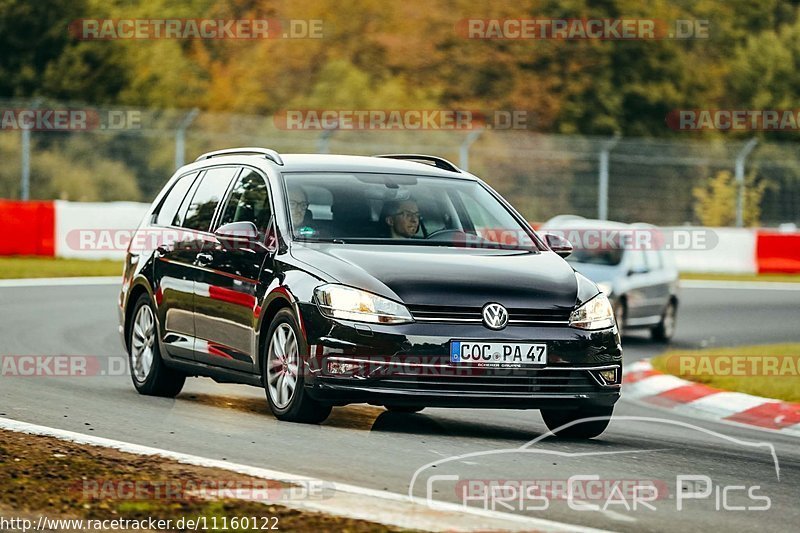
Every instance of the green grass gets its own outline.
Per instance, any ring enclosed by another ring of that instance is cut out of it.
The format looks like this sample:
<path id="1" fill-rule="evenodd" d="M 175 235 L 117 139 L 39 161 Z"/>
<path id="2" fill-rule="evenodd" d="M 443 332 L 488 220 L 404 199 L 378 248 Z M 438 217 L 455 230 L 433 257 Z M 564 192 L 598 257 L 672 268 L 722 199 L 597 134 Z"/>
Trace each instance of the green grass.
<path id="1" fill-rule="evenodd" d="M 651 362 L 657 370 L 676 375 L 688 380 L 705 384 L 716 388 L 793 402 L 800 402 L 800 343 L 714 348 L 699 350 L 671 350 L 655 358 Z M 719 365 L 722 371 L 717 373 L 713 368 L 718 365 L 708 364 L 721 356 L 747 356 L 747 365 L 756 360 L 757 370 L 765 358 L 776 356 L 778 373 L 759 371 L 742 373 L 758 375 L 729 375 L 729 358 L 718 359 L 725 365 Z M 697 359 L 689 365 L 685 365 L 681 373 L 681 362 L 686 363 L 686 357 Z M 711 367 L 711 372 L 705 371 Z"/>
<path id="2" fill-rule="evenodd" d="M 800 283 L 800 274 L 765 273 L 763 274 L 734 274 L 712 273 L 680 273 L 680 280 L 701 280 L 724 281 L 761 281 L 784 282 L 791 282 Z"/>
<path id="3" fill-rule="evenodd" d="M 0 279 L 37 278 L 62 277 L 105 276 L 122 276 L 123 265 L 122 261 L 110 260 L 86 260 L 17 256 L 15 257 L 0 257 Z"/>

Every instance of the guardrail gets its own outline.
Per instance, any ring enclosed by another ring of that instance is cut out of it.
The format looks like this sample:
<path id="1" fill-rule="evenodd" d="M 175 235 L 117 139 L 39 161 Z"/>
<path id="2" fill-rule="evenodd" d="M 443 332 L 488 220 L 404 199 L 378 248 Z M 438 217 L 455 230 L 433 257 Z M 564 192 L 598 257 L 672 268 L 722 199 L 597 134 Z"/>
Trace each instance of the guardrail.
<path id="1" fill-rule="evenodd" d="M 131 202 L 87 203 L 60 201 L 20 201 L 0 200 L 0 226 L 3 230 L 3 237 L 0 241 L 0 256 L 21 255 L 89 259 L 121 259 L 125 256 L 126 243 L 140 223 L 150 204 Z M 709 230 L 715 234 L 714 246 L 704 249 L 670 250 L 671 254 L 679 270 L 683 272 L 752 273 L 800 273 L 800 232 L 780 232 L 769 229 L 741 228 L 709 228 L 681 226 L 662 229 L 678 231 Z"/>

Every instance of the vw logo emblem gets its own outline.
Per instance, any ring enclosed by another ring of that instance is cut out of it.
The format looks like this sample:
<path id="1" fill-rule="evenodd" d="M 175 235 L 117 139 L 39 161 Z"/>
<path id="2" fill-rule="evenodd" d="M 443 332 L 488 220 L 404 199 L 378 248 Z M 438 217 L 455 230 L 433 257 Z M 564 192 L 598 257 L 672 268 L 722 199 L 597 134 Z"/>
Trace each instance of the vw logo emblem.
<path id="1" fill-rule="evenodd" d="M 485 305 L 482 312 L 484 324 L 490 329 L 499 330 L 505 328 L 508 322 L 509 317 L 507 309 L 499 303 L 490 303 Z"/>

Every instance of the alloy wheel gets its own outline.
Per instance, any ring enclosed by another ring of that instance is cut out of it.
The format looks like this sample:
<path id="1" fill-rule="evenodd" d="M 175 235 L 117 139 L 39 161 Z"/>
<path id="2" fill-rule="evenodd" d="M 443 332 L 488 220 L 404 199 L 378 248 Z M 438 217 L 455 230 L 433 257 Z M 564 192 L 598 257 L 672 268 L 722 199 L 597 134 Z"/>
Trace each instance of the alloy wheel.
<path id="1" fill-rule="evenodd" d="M 144 382 L 150 373 L 153 364 L 154 354 L 154 347 L 156 339 L 155 328 L 155 318 L 151 306 L 144 305 L 139 308 L 133 323 L 131 361 L 134 378 L 139 382 Z"/>
<path id="2" fill-rule="evenodd" d="M 269 346 L 267 362 L 267 385 L 270 398 L 276 407 L 284 410 L 289 404 L 294 396 L 297 384 L 299 361 L 299 352 L 297 340 L 293 329 L 287 323 L 281 323 L 274 330 Z"/>

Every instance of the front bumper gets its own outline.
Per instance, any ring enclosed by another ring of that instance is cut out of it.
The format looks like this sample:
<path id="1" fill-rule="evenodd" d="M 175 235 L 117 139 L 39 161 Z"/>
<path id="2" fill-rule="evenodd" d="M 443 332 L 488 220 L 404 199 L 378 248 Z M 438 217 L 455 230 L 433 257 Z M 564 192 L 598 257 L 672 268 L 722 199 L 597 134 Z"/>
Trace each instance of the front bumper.
<path id="1" fill-rule="evenodd" d="M 598 331 L 585 331 L 564 325 L 510 326 L 501 331 L 493 331 L 476 324 L 440 323 L 416 323 L 400 325 L 368 325 L 330 319 L 321 315 L 315 305 L 301 305 L 305 334 L 309 344 L 309 355 L 305 362 L 306 387 L 312 398 L 336 404 L 362 403 L 416 406 L 533 409 L 550 408 L 569 409 L 587 406 L 611 406 L 618 400 L 621 380 L 622 352 L 616 327 Z M 526 368 L 492 368 L 450 363 L 450 344 L 451 340 L 542 342 L 548 344 L 548 362 L 546 367 Z M 613 371 L 615 376 L 612 381 L 603 378 L 600 371 Z"/>

